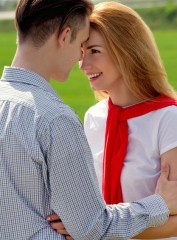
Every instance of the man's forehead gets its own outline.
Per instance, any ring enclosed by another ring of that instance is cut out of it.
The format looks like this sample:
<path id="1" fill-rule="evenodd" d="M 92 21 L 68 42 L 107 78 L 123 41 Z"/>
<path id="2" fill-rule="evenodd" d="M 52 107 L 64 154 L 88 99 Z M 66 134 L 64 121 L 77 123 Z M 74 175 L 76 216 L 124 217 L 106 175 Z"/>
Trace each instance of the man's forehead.
<path id="1" fill-rule="evenodd" d="M 85 42 L 89 39 L 90 25 L 91 24 L 89 24 L 85 26 L 85 30 L 83 36 L 83 42 Z"/>

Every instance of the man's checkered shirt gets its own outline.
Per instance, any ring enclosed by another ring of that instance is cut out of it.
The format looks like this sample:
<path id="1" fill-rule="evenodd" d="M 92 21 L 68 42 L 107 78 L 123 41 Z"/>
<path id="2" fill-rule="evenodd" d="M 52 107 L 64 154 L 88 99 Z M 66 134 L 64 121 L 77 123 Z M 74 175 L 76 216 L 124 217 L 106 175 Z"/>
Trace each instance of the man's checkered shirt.
<path id="1" fill-rule="evenodd" d="M 6 67 L 0 82 L 0 194 L 0 209 L 1 213 L 0 232 L 0 239 L 5 240 L 19 240 L 34 239 L 49 240 L 66 239 L 54 231 L 46 220 L 46 216 L 55 212 L 60 216 L 70 234 L 76 239 L 88 239 L 92 240 L 105 239 L 125 239 L 137 234 L 147 227 L 163 224 L 168 218 L 168 210 L 163 200 L 157 195 L 129 204 L 106 206 L 99 190 L 90 150 L 83 130 L 83 126 L 73 111 L 65 104 L 62 101 L 47 81 L 35 73 L 18 68 L 10 68 Z"/>

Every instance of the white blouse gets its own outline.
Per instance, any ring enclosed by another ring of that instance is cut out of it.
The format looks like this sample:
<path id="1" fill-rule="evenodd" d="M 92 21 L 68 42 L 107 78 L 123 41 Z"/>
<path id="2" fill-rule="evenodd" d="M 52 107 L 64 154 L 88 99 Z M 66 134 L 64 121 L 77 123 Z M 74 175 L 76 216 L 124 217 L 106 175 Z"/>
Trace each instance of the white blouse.
<path id="1" fill-rule="evenodd" d="M 177 106 L 170 106 L 146 114 L 138 117 L 134 118 L 128 120 L 128 149 L 121 175 L 121 183 L 124 202 L 133 201 L 153 194 L 155 190 L 157 180 L 160 174 L 161 164 L 160 156 L 165 152 L 176 147 L 177 147 Z M 93 106 L 86 112 L 85 119 L 85 132 L 92 151 L 96 171 L 99 183 L 100 189 L 102 189 L 102 166 L 105 132 L 106 121 L 108 108 L 106 99 Z"/>

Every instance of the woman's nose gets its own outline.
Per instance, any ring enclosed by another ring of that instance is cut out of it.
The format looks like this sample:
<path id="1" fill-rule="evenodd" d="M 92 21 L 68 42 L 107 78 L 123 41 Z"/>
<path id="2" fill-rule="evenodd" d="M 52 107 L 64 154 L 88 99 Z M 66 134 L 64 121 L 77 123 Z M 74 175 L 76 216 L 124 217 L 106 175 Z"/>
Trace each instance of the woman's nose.
<path id="1" fill-rule="evenodd" d="M 79 62 L 79 68 L 83 71 L 88 69 L 90 65 L 88 61 L 88 58 L 87 60 L 85 56 L 82 56 L 82 58 Z"/>

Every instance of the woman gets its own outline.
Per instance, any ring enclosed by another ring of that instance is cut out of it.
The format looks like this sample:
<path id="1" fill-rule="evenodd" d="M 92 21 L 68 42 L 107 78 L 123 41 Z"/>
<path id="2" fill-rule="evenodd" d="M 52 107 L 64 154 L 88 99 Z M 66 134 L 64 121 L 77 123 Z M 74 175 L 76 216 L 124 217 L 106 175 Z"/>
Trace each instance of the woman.
<path id="1" fill-rule="evenodd" d="M 101 101 L 87 111 L 85 118 L 85 131 L 93 154 L 98 180 L 106 202 L 110 204 L 121 202 L 127 202 L 139 199 L 145 197 L 154 193 L 162 162 L 168 163 L 171 167 L 170 176 L 170 180 L 177 180 L 176 174 L 177 164 L 176 160 L 177 150 L 177 126 L 176 122 L 177 116 L 177 95 L 168 82 L 167 77 L 156 46 L 154 39 L 150 30 L 137 13 L 130 8 L 115 2 L 104 2 L 96 5 L 90 20 L 91 24 L 91 28 L 89 40 L 82 45 L 83 56 L 80 62 L 80 68 L 88 77 L 91 87 L 95 92 L 95 94 Z M 161 228 L 148 230 L 136 237 L 149 238 L 155 238 L 177 236 L 177 224 L 173 220 L 171 224 L 168 223 Z M 57 229 L 57 223 L 52 226 Z M 59 225 L 63 227 L 61 222 Z"/>
<path id="2" fill-rule="evenodd" d="M 101 189 L 102 181 L 102 163 L 105 168 L 110 167 L 110 171 L 116 176 L 114 162 L 112 170 L 107 161 L 107 157 L 112 159 L 118 154 L 124 166 L 121 170 L 121 182 L 123 198 L 118 201 L 130 201 L 144 197 L 151 194 L 155 189 L 157 179 L 160 173 L 160 166 L 162 161 L 169 162 L 172 168 L 171 175 L 171 179 L 175 179 L 177 163 L 175 157 L 177 153 L 177 136 L 175 130 L 177 130 L 176 120 L 177 118 L 177 110 L 176 106 L 168 106 L 168 102 L 173 105 L 177 104 L 173 100 L 177 99 L 176 93 L 167 81 L 167 77 L 164 69 L 154 40 L 151 32 L 147 26 L 137 14 L 131 9 L 115 2 L 98 4 L 91 16 L 91 28 L 90 39 L 83 45 L 83 58 L 80 64 L 80 68 L 88 77 L 91 86 L 95 93 L 100 99 L 104 99 L 87 111 L 85 118 L 85 131 L 95 159 L 95 165 Z M 117 127 L 119 131 L 123 131 L 122 135 L 128 135 L 128 144 L 126 152 L 118 153 L 115 150 L 120 148 L 121 141 L 125 144 L 126 139 L 117 141 L 115 136 L 120 137 L 112 127 Z M 124 110 L 132 112 L 129 120 L 120 122 L 118 114 L 124 114 Z M 106 179 L 107 175 L 106 169 L 104 169 L 103 176 L 103 184 L 107 183 Z M 108 199 L 106 203 L 115 203 L 116 200 Z M 107 124 L 106 143 L 105 140 L 106 119 Z M 115 116 L 108 116 L 108 110 L 109 106 L 111 109 L 109 114 Z M 114 142 L 117 142 L 118 146 L 113 149 Z M 126 121 L 128 125 L 128 133 L 125 125 L 124 127 Z M 148 110 L 150 104 L 155 106 Z M 157 105 L 163 102 L 162 107 Z M 115 163 L 117 172 L 117 163 Z M 125 155 L 121 158 L 121 154 Z"/>

